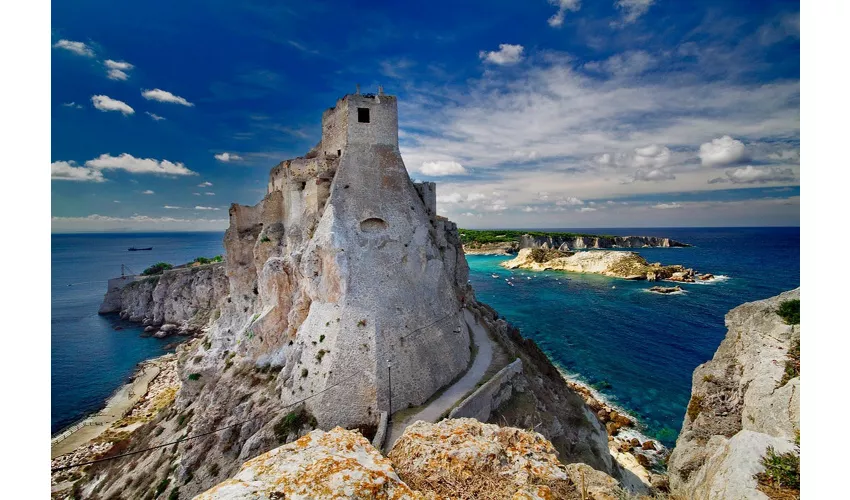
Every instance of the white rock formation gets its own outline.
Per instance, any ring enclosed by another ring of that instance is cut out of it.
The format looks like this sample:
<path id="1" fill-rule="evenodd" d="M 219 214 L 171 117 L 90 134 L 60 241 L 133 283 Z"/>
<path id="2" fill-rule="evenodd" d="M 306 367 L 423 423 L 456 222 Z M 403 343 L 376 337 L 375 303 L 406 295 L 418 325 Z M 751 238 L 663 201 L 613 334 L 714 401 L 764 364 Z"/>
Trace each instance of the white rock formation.
<path id="1" fill-rule="evenodd" d="M 521 268 L 535 271 L 554 270 L 560 270 L 572 272 L 597 274 L 628 279 L 647 280 L 654 281 L 660 279 L 673 279 L 679 281 L 693 280 L 694 271 L 678 265 L 664 266 L 658 263 L 649 264 L 645 259 L 635 252 L 612 250 L 596 250 L 573 252 L 532 248 L 522 248 L 515 258 L 501 263 L 502 268 L 513 269 Z"/>
<path id="2" fill-rule="evenodd" d="M 725 499 L 733 491 L 736 498 L 767 499 L 766 495 L 756 489 L 755 474 L 763 470 L 760 460 L 768 446 L 773 446 L 778 454 L 791 450 L 800 428 L 800 378 L 796 377 L 782 383 L 788 353 L 793 343 L 800 341 L 800 325 L 789 326 L 775 313 L 782 301 L 800 298 L 799 288 L 768 299 L 744 304 L 730 311 L 726 317 L 727 335 L 711 360 L 694 370 L 692 396 L 682 429 L 668 464 L 671 488 L 674 492 L 694 498 Z"/>

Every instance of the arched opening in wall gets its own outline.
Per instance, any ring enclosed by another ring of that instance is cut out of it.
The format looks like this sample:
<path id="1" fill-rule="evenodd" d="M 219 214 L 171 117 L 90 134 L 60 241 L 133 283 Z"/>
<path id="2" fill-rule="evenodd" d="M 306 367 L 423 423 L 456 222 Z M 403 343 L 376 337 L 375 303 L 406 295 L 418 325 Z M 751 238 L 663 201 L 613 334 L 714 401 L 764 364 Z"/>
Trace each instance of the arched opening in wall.
<path id="1" fill-rule="evenodd" d="M 362 232 L 375 232 L 382 231 L 388 228 L 388 223 L 380 218 L 367 218 L 360 223 L 360 228 Z"/>

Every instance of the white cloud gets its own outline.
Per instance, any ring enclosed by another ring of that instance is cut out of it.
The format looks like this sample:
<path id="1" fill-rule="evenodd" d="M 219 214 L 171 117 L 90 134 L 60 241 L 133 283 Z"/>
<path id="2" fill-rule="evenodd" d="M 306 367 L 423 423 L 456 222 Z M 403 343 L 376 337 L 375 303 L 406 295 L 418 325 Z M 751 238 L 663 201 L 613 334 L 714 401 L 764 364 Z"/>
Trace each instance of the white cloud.
<path id="1" fill-rule="evenodd" d="M 125 61 L 116 61 L 109 59 L 103 63 L 108 68 L 107 75 L 108 78 L 114 80 L 126 80 L 129 78 L 128 71 L 134 68 L 133 65 Z"/>
<path id="2" fill-rule="evenodd" d="M 793 182 L 798 179 L 791 168 L 746 166 L 746 167 L 737 169 L 733 171 L 726 171 L 726 175 L 730 182 L 737 184 L 758 184 L 772 182 Z"/>
<path id="3" fill-rule="evenodd" d="M 91 97 L 92 103 L 97 110 L 104 111 L 118 111 L 126 116 L 135 113 L 134 109 L 122 101 L 116 100 L 104 95 L 95 95 Z"/>
<path id="4" fill-rule="evenodd" d="M 583 205 L 584 203 L 582 200 L 575 197 L 569 197 L 562 199 L 555 202 L 555 206 L 572 206 Z"/>
<path id="5" fill-rule="evenodd" d="M 244 159 L 239 155 L 227 152 L 224 152 L 219 154 L 214 155 L 215 159 L 223 162 L 238 161 Z"/>
<path id="6" fill-rule="evenodd" d="M 639 169 L 635 172 L 633 180 L 636 181 L 645 181 L 649 182 L 658 181 L 674 180 L 676 178 L 674 174 L 668 171 L 661 169 L 657 169 L 646 171 L 642 169 Z"/>
<path id="7" fill-rule="evenodd" d="M 655 0 L 617 0 L 614 5 L 623 12 L 622 24 L 629 24 L 634 22 L 648 11 L 650 7 L 654 4 Z"/>
<path id="8" fill-rule="evenodd" d="M 154 121 L 158 121 L 165 120 L 165 118 L 156 114 L 146 111 L 145 113 L 151 117 Z"/>
<path id="9" fill-rule="evenodd" d="M 155 194 L 155 192 L 149 189 L 144 191 L 143 190 L 142 194 L 147 195 L 151 195 Z"/>
<path id="10" fill-rule="evenodd" d="M 109 154 L 102 154 L 97 158 L 86 162 L 86 167 L 101 170 L 123 170 L 130 173 L 180 176 L 187 175 L 197 175 L 197 173 L 186 168 L 183 163 L 178 162 L 174 163 L 167 160 L 161 160 L 136 158 L 127 153 L 123 153 L 116 157 Z"/>
<path id="11" fill-rule="evenodd" d="M 72 161 L 56 161 L 51 164 L 51 180 L 58 180 L 88 182 L 105 182 L 102 172 L 89 168 L 78 166 Z"/>
<path id="12" fill-rule="evenodd" d="M 587 212 L 592 212 L 597 210 L 596 208 L 590 207 L 583 207 L 578 210 L 578 211 L 582 213 Z"/>
<path id="13" fill-rule="evenodd" d="M 768 155 L 768 159 L 785 162 L 795 163 L 799 164 L 800 160 L 800 154 L 799 150 L 784 150 L 778 152 L 772 153 Z"/>
<path id="14" fill-rule="evenodd" d="M 639 50 L 614 55 L 603 61 L 593 61 L 584 65 L 584 68 L 591 71 L 609 73 L 616 76 L 627 76 L 640 74 L 653 67 L 656 63 L 655 58 L 645 51 Z"/>
<path id="15" fill-rule="evenodd" d="M 674 202 L 672 203 L 664 203 L 655 205 L 651 208 L 664 210 L 669 209 L 675 209 L 682 208 L 682 204 Z"/>
<path id="16" fill-rule="evenodd" d="M 499 47 L 499 51 L 479 51 L 479 58 L 487 62 L 502 65 L 515 64 L 521 60 L 524 48 L 522 45 L 500 44 Z"/>
<path id="17" fill-rule="evenodd" d="M 219 231 L 227 228 L 228 219 L 205 219 L 199 218 L 189 219 L 170 217 L 154 217 L 142 215 L 135 215 L 131 217 L 116 217 L 95 214 L 84 217 L 51 217 L 51 231 L 56 232 L 92 232 L 115 231 Z"/>
<path id="18" fill-rule="evenodd" d="M 65 107 L 73 108 L 77 109 L 81 109 L 84 107 L 83 106 L 74 102 L 70 102 L 66 103 L 63 103 L 62 106 Z"/>
<path id="19" fill-rule="evenodd" d="M 671 152 L 669 148 L 655 144 L 644 147 L 635 148 L 631 161 L 632 165 L 636 167 L 663 167 L 669 163 L 671 156 Z"/>
<path id="20" fill-rule="evenodd" d="M 700 145 L 699 152 L 699 156 L 703 166 L 710 166 L 729 165 L 740 161 L 747 157 L 744 143 L 727 135 L 721 137 Z"/>
<path id="21" fill-rule="evenodd" d="M 199 196 L 202 194 L 198 192 L 194 192 L 193 195 L 198 196 Z"/>
<path id="22" fill-rule="evenodd" d="M 463 175 L 467 173 L 466 169 L 458 162 L 454 161 L 438 160 L 440 161 L 429 161 L 423 162 L 419 172 L 425 175 L 430 176 Z"/>
<path id="23" fill-rule="evenodd" d="M 558 6 L 558 11 L 547 20 L 548 24 L 552 27 L 559 27 L 563 25 L 564 18 L 567 11 L 572 11 L 574 12 L 579 10 L 581 6 L 581 0 L 548 0 L 551 5 Z"/>
<path id="24" fill-rule="evenodd" d="M 180 209 L 183 207 L 176 206 L 166 205 L 165 204 L 163 208 L 168 209 Z"/>
<path id="25" fill-rule="evenodd" d="M 82 42 L 73 41 L 62 39 L 53 45 L 54 48 L 59 48 L 70 51 L 78 55 L 89 57 L 94 57 L 94 51 L 88 46 Z"/>
<path id="26" fill-rule="evenodd" d="M 153 89 L 151 90 L 143 90 L 142 95 L 145 99 L 159 101 L 159 102 L 174 103 L 190 107 L 195 105 L 184 98 L 175 95 L 170 92 L 159 89 Z"/>
<path id="27" fill-rule="evenodd" d="M 211 182 L 206 181 L 199 184 L 198 187 L 209 187 L 213 185 Z"/>
<path id="28" fill-rule="evenodd" d="M 469 193 L 465 198 L 462 194 L 455 192 L 449 194 L 436 196 L 439 203 L 453 204 L 462 203 L 475 203 L 487 199 L 486 195 L 479 193 Z"/>
<path id="29" fill-rule="evenodd" d="M 204 194 L 208 196 L 213 196 L 216 194 L 213 192 L 205 192 Z"/>
<path id="30" fill-rule="evenodd" d="M 219 208 L 215 207 L 199 206 L 195 206 L 194 209 L 197 210 L 213 211 L 217 211 L 220 210 Z"/>
<path id="31" fill-rule="evenodd" d="M 107 77 L 112 80 L 117 80 L 122 81 L 126 80 L 130 77 L 126 72 L 116 69 L 112 69 L 107 71 Z"/>

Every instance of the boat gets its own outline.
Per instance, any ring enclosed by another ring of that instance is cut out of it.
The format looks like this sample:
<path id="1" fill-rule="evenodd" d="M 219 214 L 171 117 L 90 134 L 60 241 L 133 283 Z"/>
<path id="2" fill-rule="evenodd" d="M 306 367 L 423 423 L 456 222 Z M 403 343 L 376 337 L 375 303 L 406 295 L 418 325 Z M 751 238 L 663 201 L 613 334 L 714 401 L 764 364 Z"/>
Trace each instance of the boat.
<path id="1" fill-rule="evenodd" d="M 127 249 L 129 250 L 127 251 L 147 251 L 152 250 L 152 247 L 143 248 L 131 247 Z"/>
<path id="2" fill-rule="evenodd" d="M 491 277 L 497 279 L 500 277 L 500 276 L 494 273 L 495 274 L 491 274 Z"/>

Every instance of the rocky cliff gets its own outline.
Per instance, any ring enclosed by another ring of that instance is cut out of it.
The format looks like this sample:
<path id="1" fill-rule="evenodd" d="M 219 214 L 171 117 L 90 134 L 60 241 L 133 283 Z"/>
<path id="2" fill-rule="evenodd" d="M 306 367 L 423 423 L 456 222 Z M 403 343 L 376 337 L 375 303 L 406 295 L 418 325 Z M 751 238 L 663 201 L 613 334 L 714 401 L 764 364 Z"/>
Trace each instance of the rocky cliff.
<path id="1" fill-rule="evenodd" d="M 711 499 L 739 498 L 746 499 L 767 499 L 754 476 L 766 470 L 761 461 L 771 446 L 775 453 L 797 453 L 794 443 L 799 439 L 800 421 L 800 394 L 799 359 L 800 325 L 788 325 L 777 313 L 781 303 L 799 298 L 799 288 L 765 300 L 744 304 L 730 311 L 726 317 L 727 334 L 712 359 L 694 370 L 692 395 L 678 440 L 669 460 L 670 485 L 675 492 L 688 498 Z"/>
<path id="2" fill-rule="evenodd" d="M 519 248 L 535 248 L 552 249 L 564 251 L 590 249 L 623 248 L 664 247 L 686 247 L 690 245 L 673 240 L 669 238 L 661 237 L 633 236 L 582 236 L 538 235 L 524 234 L 520 239 Z"/>
<path id="3" fill-rule="evenodd" d="M 515 258 L 499 264 L 508 269 L 527 269 L 536 271 L 551 270 L 559 270 L 583 273 L 590 273 L 633 280 L 646 280 L 650 281 L 663 280 L 686 282 L 692 282 L 698 279 L 705 280 L 713 278 L 713 275 L 696 275 L 693 270 L 679 265 L 670 265 L 664 266 L 659 263 L 649 263 L 636 252 L 598 250 L 590 251 L 568 252 L 538 248 L 523 248 Z"/>
<path id="4" fill-rule="evenodd" d="M 210 322 L 219 309 L 220 304 L 229 293 L 229 289 L 224 264 L 216 263 L 205 265 L 183 267 L 166 271 L 159 275 L 148 277 L 135 277 L 111 280 L 107 293 L 99 310 L 99 314 L 118 313 L 124 319 L 156 327 L 166 324 L 173 324 L 184 332 L 198 331 Z"/>

